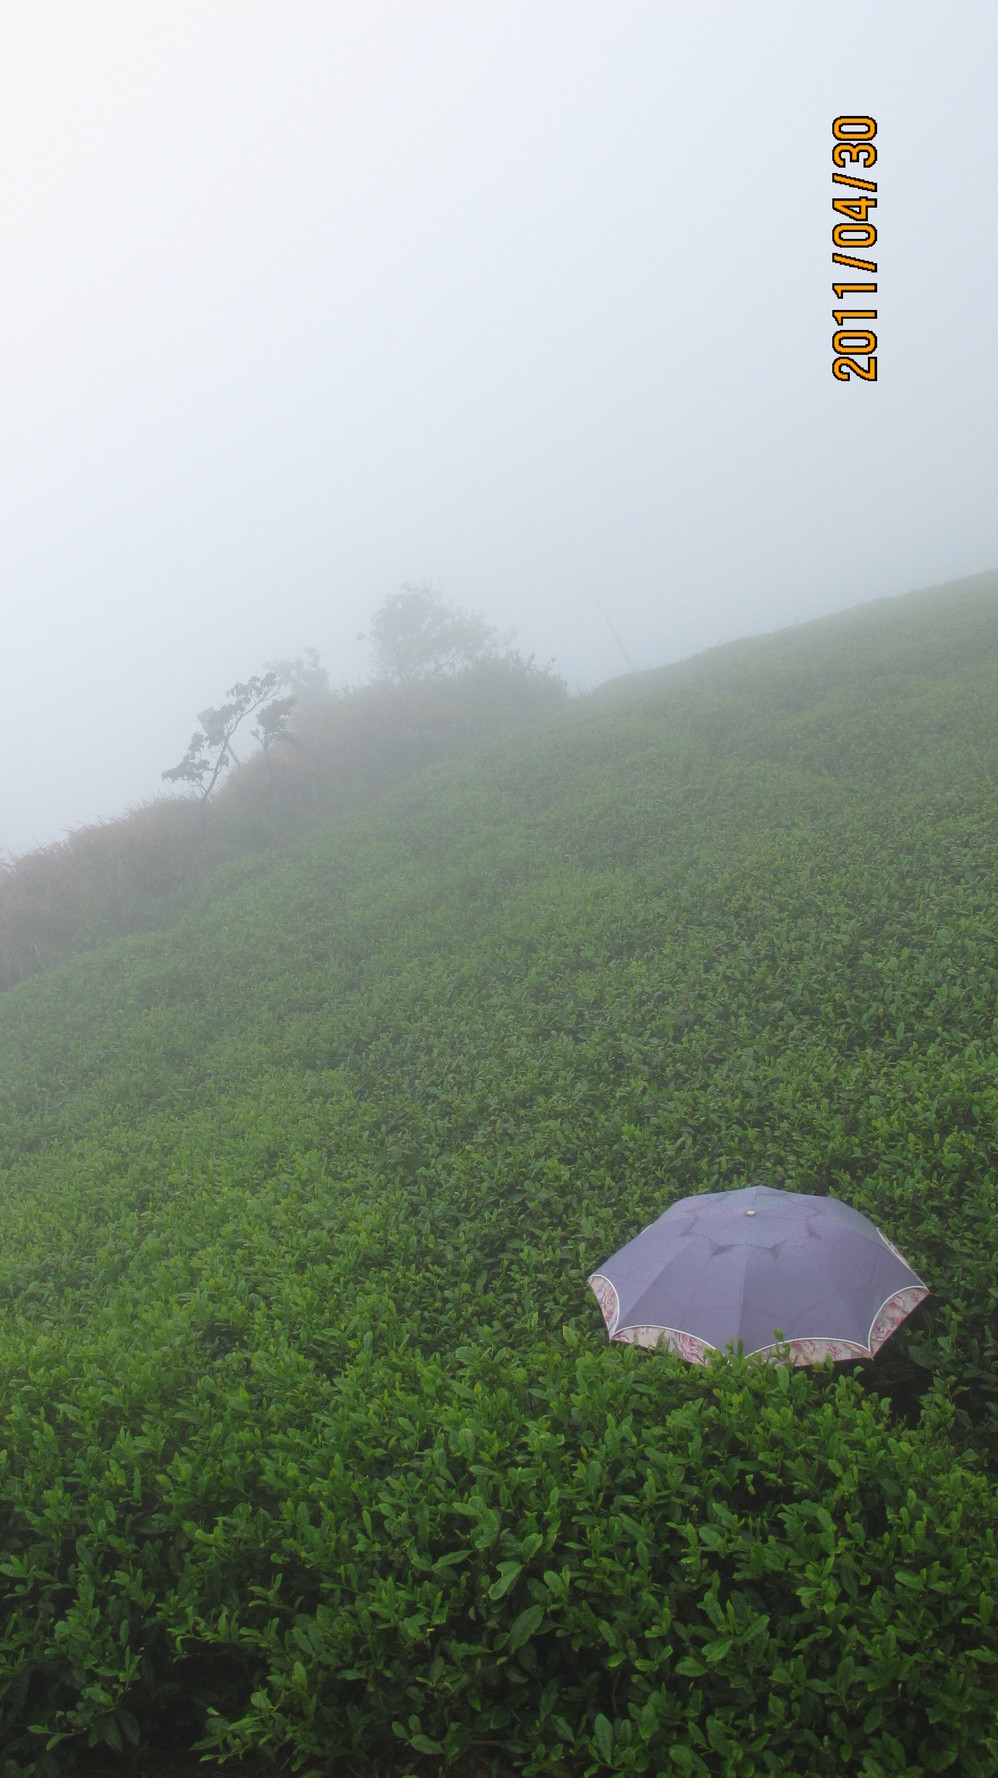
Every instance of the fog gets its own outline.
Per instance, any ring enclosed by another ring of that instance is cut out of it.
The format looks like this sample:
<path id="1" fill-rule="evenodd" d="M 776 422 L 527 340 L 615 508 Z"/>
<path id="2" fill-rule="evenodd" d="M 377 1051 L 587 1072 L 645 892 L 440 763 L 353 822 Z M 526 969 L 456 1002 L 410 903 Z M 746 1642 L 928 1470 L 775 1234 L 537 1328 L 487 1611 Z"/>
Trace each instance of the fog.
<path id="1" fill-rule="evenodd" d="M 316 645 L 335 685 L 368 677 L 362 631 L 389 592 L 429 577 L 449 602 L 480 613 L 578 686 L 870 600 L 998 566 L 995 466 L 998 8 L 992 0 L 883 0 L 874 8 L 726 0 L 168 0 L 6 0 L 0 15 L 2 581 L 5 605 L 7 738 L 0 843 L 16 853 L 159 792 L 204 708 L 271 659 Z M 878 382 L 832 379 L 832 118 L 866 112 L 877 119 Z"/>

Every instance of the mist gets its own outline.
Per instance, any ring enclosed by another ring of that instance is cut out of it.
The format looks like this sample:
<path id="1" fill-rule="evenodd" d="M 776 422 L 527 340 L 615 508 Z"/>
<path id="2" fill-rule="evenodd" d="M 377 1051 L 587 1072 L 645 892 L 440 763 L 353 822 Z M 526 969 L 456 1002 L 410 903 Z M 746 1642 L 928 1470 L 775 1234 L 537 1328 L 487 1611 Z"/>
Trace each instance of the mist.
<path id="1" fill-rule="evenodd" d="M 789 2 L 481 0 L 479 4 L 240 0 L 73 4 L 8 4 L 0 26 L 3 383 L 0 423 L 8 736 L 0 844 L 15 854 L 158 793 L 204 708 L 270 660 L 316 646 L 335 686 L 369 677 L 369 617 L 401 584 L 430 579 L 447 601 L 482 615 L 578 688 L 731 640 L 998 566 L 998 506 L 993 493 L 996 277 L 998 12 L 991 3 L 882 3 L 856 26 L 840 8 Z M 832 379 L 832 118 L 849 112 L 877 118 L 878 382 L 839 384 Z"/>

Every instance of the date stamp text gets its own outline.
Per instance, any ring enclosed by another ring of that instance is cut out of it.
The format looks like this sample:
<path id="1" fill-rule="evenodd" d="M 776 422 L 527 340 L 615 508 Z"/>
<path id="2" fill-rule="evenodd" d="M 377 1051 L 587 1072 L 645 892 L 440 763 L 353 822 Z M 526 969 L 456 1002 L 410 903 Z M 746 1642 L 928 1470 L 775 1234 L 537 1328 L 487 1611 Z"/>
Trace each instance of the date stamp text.
<path id="1" fill-rule="evenodd" d="M 871 383 L 877 379 L 877 335 L 867 324 L 878 319 L 875 306 L 852 306 L 856 298 L 865 305 L 877 294 L 877 262 L 866 253 L 877 244 L 877 227 L 870 218 L 877 205 L 877 181 L 864 175 L 876 164 L 876 120 L 869 116 L 839 116 L 833 121 L 833 194 L 832 265 L 867 274 L 863 281 L 833 282 L 833 295 L 839 304 L 849 297 L 850 306 L 833 308 L 833 376 L 842 383 L 854 378 Z"/>

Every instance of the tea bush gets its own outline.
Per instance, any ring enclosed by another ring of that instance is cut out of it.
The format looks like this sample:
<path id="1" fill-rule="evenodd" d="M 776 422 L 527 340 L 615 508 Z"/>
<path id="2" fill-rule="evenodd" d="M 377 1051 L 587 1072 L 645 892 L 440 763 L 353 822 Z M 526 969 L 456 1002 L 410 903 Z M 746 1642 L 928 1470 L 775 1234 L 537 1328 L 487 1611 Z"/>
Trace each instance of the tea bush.
<path id="1" fill-rule="evenodd" d="M 998 1300 L 994 1263 L 998 1138 L 996 831 L 998 599 L 979 586 L 765 641 L 573 709 L 418 775 L 284 848 L 216 867 L 183 917 L 26 980 L 0 999 L 0 1378 L 0 1773 L 7 1778 L 133 1769 L 163 1743 L 217 1757 L 268 1752 L 315 1772 L 355 1758 L 398 1773 L 478 1768 L 571 1778 L 584 1773 L 981 1775 L 996 1769 Z M 610 1346 L 586 1274 L 677 1196 L 756 1180 L 848 1198 L 886 1229 L 933 1291 L 872 1366 L 798 1372 L 735 1360 L 699 1372 L 666 1355 Z"/>

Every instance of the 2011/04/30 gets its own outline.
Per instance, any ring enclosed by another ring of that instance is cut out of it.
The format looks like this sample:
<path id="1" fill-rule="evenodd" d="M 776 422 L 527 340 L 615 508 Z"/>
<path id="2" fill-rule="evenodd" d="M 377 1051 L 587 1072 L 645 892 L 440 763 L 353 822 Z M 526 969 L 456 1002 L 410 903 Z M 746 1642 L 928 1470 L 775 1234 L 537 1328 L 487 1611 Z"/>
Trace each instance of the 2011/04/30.
<path id="1" fill-rule="evenodd" d="M 855 257 L 855 249 L 872 247 L 877 241 L 877 228 L 868 220 L 869 212 L 877 207 L 877 182 L 854 173 L 833 172 L 833 185 L 850 188 L 855 197 L 833 196 L 833 211 L 844 219 L 833 226 L 833 244 L 837 249 L 852 248 L 853 253 L 833 252 L 833 263 L 876 275 L 877 261 Z M 836 380 L 845 382 L 853 376 L 865 381 L 877 380 L 877 335 L 869 328 L 855 328 L 855 323 L 876 320 L 877 309 L 833 309 L 836 330 L 832 340 L 834 356 L 832 371 Z M 856 162 L 869 169 L 876 163 L 877 151 L 873 141 L 877 129 L 876 120 L 867 116 L 840 116 L 833 121 L 834 146 L 831 154 L 837 169 Z M 835 297 L 840 301 L 847 295 L 872 295 L 877 293 L 877 282 L 832 283 Z M 866 366 L 858 360 L 866 356 Z"/>

